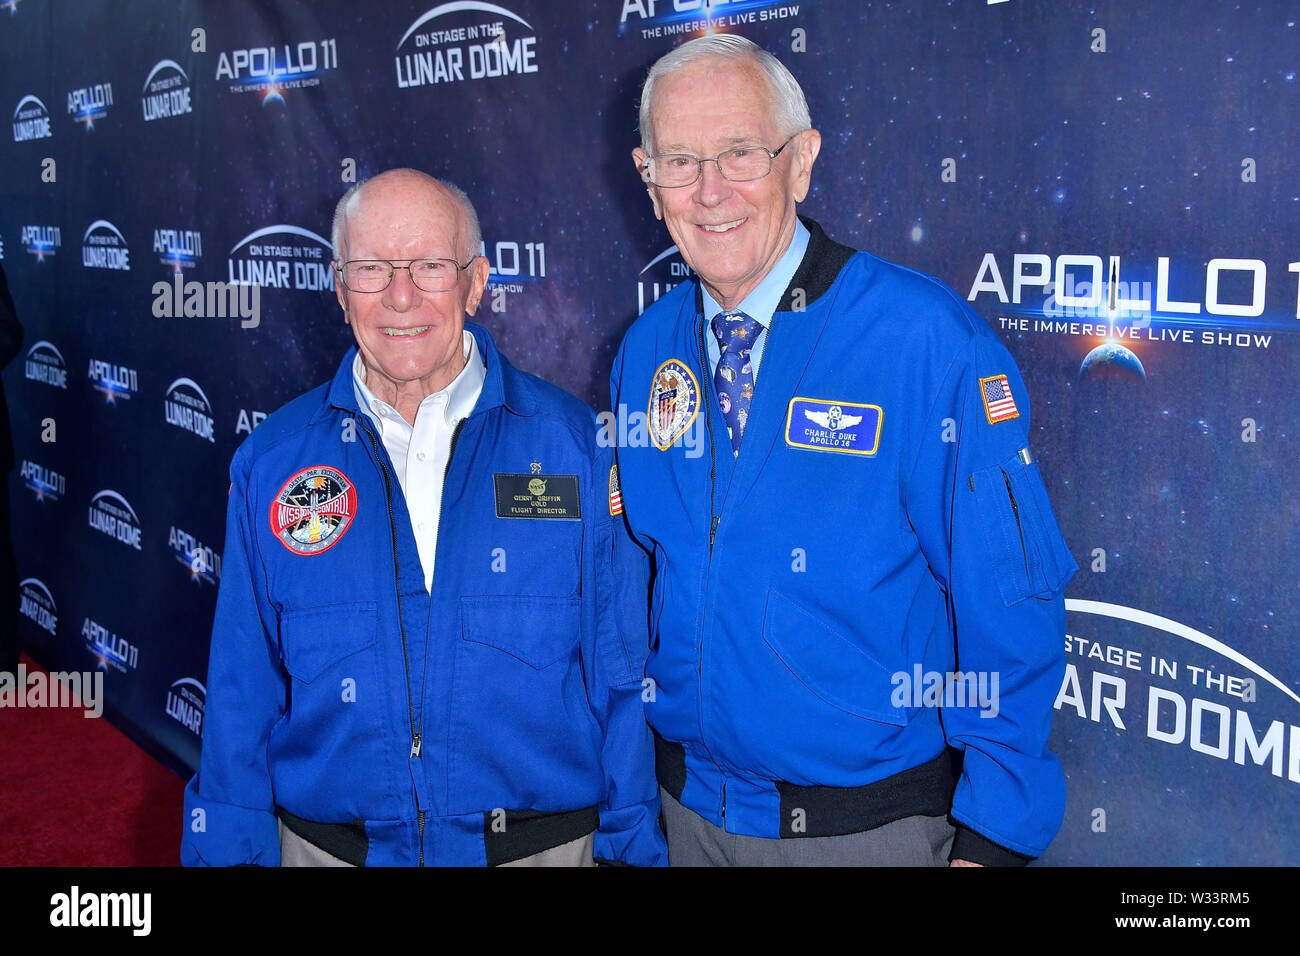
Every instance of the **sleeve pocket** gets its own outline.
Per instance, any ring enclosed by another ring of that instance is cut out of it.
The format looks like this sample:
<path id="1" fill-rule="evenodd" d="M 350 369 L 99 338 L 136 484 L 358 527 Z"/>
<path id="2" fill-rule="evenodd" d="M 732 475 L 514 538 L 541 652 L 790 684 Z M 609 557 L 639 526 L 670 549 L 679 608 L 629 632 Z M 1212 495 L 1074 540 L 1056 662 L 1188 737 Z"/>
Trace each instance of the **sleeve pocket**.
<path id="1" fill-rule="evenodd" d="M 1048 598 L 1059 592 L 1078 568 L 1061 535 L 1036 463 L 1025 463 L 1018 453 L 999 465 L 972 474 L 970 484 L 976 498 L 978 514 L 987 547 L 991 571 L 995 575 L 1004 605 L 1011 606 L 1030 597 Z"/>
<path id="2" fill-rule="evenodd" d="M 377 605 L 374 601 L 356 604 L 333 605 L 305 610 L 283 612 L 280 618 L 280 635 L 284 667 L 294 678 L 307 683 L 314 681 L 333 665 L 354 654 L 375 645 L 377 624 Z"/>
<path id="3" fill-rule="evenodd" d="M 463 596 L 460 602 L 462 621 L 462 640 L 493 647 L 539 670 L 568 657 L 578 642 L 580 634 L 580 600 L 577 596 Z"/>

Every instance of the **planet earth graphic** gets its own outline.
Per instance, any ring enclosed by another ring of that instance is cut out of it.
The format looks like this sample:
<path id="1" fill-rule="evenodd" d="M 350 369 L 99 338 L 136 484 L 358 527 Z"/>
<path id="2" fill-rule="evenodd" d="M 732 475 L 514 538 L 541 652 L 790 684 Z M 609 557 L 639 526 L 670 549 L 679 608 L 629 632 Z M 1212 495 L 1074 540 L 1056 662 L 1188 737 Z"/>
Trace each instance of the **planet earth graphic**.
<path id="1" fill-rule="evenodd" d="M 1145 369 L 1135 354 L 1123 345 L 1112 343 L 1105 343 L 1096 347 L 1087 354 L 1080 366 L 1079 375 L 1080 380 L 1118 379 L 1132 381 L 1146 381 Z"/>

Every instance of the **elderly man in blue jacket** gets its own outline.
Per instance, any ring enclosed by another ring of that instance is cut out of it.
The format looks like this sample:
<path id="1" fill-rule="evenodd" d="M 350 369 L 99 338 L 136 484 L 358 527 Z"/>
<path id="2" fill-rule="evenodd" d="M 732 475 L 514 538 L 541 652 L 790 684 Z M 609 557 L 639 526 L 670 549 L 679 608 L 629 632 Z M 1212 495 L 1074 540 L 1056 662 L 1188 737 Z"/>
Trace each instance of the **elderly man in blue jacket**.
<path id="1" fill-rule="evenodd" d="M 624 499 L 633 533 L 654 559 L 649 705 L 672 864 L 859 863 L 910 864 L 1016 864 L 1042 854 L 1061 823 L 1064 803 L 1063 770 L 1047 748 L 1053 704 L 1064 671 L 1064 585 L 1076 568 L 1055 522 L 1029 443 L 1029 402 L 1015 363 L 984 321 L 941 282 L 830 240 L 814 220 L 797 217 L 821 143 L 798 84 L 783 64 L 742 37 L 721 34 L 686 42 L 653 65 L 643 89 L 636 167 L 694 277 L 658 300 L 627 332 L 610 381 L 615 409 L 648 409 L 650 442 L 618 449 Z"/>
<path id="2" fill-rule="evenodd" d="M 201 768 L 187 788 L 182 858 L 186 864 L 337 865 L 590 865 L 595 861 L 648 865 L 665 862 L 650 736 L 643 714 L 644 614 L 623 613 L 646 585 L 628 554 L 613 456 L 597 446 L 593 412 L 576 398 L 511 366 L 485 330 L 464 320 L 476 310 L 489 276 L 473 208 L 463 193 L 414 170 L 392 170 L 351 189 L 339 203 L 334 222 L 336 294 L 357 341 L 332 380 L 270 415 L 240 447 L 232 460 L 225 561 L 213 632 Z"/>

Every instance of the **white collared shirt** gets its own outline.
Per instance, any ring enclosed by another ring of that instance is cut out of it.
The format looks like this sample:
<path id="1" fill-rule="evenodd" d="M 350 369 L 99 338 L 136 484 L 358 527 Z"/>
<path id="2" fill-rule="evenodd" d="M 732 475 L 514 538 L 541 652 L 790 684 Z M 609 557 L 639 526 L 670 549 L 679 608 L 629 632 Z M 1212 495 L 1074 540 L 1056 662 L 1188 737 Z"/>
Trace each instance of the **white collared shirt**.
<path id="1" fill-rule="evenodd" d="M 374 424 L 392 461 L 407 507 L 425 578 L 426 590 L 430 590 L 434 571 L 443 485 L 449 457 L 451 437 L 458 422 L 468 416 L 476 404 L 485 379 L 485 366 L 472 333 L 464 330 L 465 367 L 447 387 L 424 398 L 417 409 L 414 426 L 408 424 L 394 408 L 374 396 L 365 383 L 366 371 L 359 351 L 353 365 L 354 392 L 360 408 Z"/>

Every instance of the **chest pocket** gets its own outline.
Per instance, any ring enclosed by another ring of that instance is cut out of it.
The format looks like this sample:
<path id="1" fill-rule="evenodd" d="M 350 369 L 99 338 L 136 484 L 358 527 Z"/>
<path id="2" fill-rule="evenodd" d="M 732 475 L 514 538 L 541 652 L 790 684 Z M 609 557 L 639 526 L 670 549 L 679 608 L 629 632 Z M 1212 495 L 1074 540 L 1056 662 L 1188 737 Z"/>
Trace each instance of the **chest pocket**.
<path id="1" fill-rule="evenodd" d="M 461 598 L 463 641 L 495 648 L 538 671 L 556 662 L 569 656 L 578 640 L 580 632 L 580 601 L 577 597 L 521 596 L 465 596 Z"/>
<path id="2" fill-rule="evenodd" d="M 1049 598 L 1061 589 L 1078 568 L 1064 541 L 1054 515 L 1036 462 L 1025 462 L 1018 452 L 997 466 L 980 470 L 971 476 L 970 485 L 974 492 L 990 560 L 1004 604 L 1011 606 L 1030 597 Z"/>
<path id="3" fill-rule="evenodd" d="M 377 605 L 374 601 L 355 604 L 333 605 L 303 610 L 283 612 L 280 618 L 281 653 L 286 671 L 297 680 L 308 684 L 316 681 L 335 665 L 375 644 L 377 623 Z"/>

